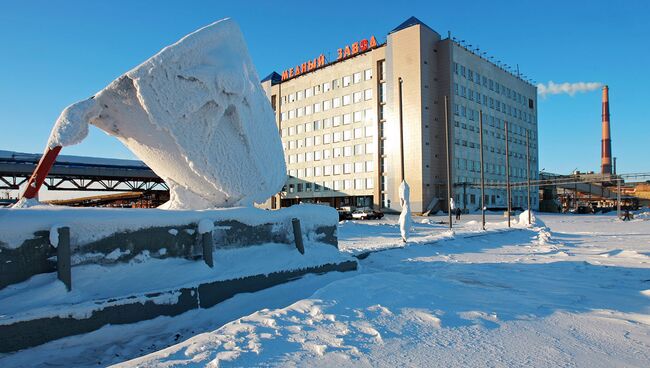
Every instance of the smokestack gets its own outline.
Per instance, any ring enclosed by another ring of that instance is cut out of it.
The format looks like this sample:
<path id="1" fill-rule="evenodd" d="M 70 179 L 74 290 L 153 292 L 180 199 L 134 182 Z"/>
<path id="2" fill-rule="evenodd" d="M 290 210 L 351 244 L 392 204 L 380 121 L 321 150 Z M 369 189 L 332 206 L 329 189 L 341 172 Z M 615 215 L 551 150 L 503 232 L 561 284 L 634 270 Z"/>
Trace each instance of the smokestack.
<path id="1" fill-rule="evenodd" d="M 610 127 L 609 101 L 608 96 L 608 87 L 606 84 L 602 89 L 602 136 L 601 159 L 601 174 L 612 174 L 611 144 Z"/>

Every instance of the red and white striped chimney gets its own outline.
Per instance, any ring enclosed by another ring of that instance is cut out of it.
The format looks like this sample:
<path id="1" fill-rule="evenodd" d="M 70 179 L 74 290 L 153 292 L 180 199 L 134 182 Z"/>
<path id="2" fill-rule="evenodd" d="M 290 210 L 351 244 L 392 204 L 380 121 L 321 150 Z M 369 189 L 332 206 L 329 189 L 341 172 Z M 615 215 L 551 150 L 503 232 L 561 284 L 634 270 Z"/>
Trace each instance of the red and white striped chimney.
<path id="1" fill-rule="evenodd" d="M 612 174 L 611 140 L 610 129 L 609 99 L 608 96 L 608 87 L 606 84 L 602 89 L 602 135 L 601 158 L 601 174 Z"/>

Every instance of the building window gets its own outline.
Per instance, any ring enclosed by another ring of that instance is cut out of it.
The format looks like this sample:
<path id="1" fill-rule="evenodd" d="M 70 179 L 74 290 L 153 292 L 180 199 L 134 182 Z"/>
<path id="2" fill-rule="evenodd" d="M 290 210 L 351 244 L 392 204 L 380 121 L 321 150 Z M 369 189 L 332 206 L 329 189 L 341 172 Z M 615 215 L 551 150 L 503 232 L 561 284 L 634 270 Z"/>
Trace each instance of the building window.
<path id="1" fill-rule="evenodd" d="M 361 78 L 362 76 L 361 72 L 358 72 L 353 74 L 353 83 L 356 83 L 354 84 L 361 82 Z"/>
<path id="2" fill-rule="evenodd" d="M 364 179 L 355 179 L 354 183 L 355 187 L 355 190 L 360 190 L 364 189 Z"/>
<path id="3" fill-rule="evenodd" d="M 372 79 L 372 69 L 368 69 L 364 71 L 364 78 L 365 80 L 369 80 Z"/>
<path id="4" fill-rule="evenodd" d="M 385 61 L 386 60 L 382 60 L 380 61 L 379 62 L 379 80 L 384 80 L 386 76 Z"/>
<path id="5" fill-rule="evenodd" d="M 352 139 L 352 130 L 346 130 L 345 132 L 344 130 L 343 139 L 344 141 L 348 141 L 348 140 Z"/>
<path id="6" fill-rule="evenodd" d="M 351 76 L 344 76 L 342 80 L 343 80 L 343 87 L 348 87 L 351 83 Z"/>

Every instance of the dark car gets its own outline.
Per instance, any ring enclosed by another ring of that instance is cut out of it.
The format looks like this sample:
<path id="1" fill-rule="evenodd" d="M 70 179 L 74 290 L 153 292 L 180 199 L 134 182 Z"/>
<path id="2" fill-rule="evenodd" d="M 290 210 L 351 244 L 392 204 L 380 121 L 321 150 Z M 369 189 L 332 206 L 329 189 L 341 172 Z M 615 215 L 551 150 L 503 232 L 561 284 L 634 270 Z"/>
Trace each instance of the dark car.
<path id="1" fill-rule="evenodd" d="M 337 209 L 337 210 L 339 217 L 339 221 L 350 220 L 353 218 L 352 215 L 352 211 L 344 209 Z"/>

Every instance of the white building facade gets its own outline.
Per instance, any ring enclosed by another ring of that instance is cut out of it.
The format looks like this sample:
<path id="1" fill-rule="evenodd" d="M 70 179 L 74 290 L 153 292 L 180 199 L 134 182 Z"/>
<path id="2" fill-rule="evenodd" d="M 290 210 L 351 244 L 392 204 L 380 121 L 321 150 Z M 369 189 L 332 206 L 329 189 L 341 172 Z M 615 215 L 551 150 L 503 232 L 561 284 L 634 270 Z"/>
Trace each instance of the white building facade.
<path id="1" fill-rule="evenodd" d="M 285 152 L 288 179 L 283 191 L 269 201 L 272 208 L 307 202 L 328 204 L 335 207 L 370 207 L 399 211 L 398 187 L 404 178 L 411 186 L 411 206 L 415 213 L 447 208 L 447 166 L 444 100 L 448 96 L 452 189 L 458 206 L 472 210 L 480 207 L 480 166 L 478 124 L 478 111 L 483 111 L 486 202 L 487 207 L 505 207 L 505 149 L 504 121 L 509 123 L 510 173 L 512 183 L 526 180 L 526 130 L 529 134 L 531 180 L 537 178 L 538 169 L 536 87 L 466 49 L 449 38 L 441 39 L 439 34 L 415 18 L 410 18 L 387 35 L 384 43 L 373 36 L 344 45 L 337 52 L 337 60 L 328 61 L 321 55 L 279 73 L 273 73 L 261 81 L 274 109 Z M 512 190 L 512 207 L 525 207 L 526 187 Z M 537 195 L 532 195 L 533 207 L 537 209 Z"/>

